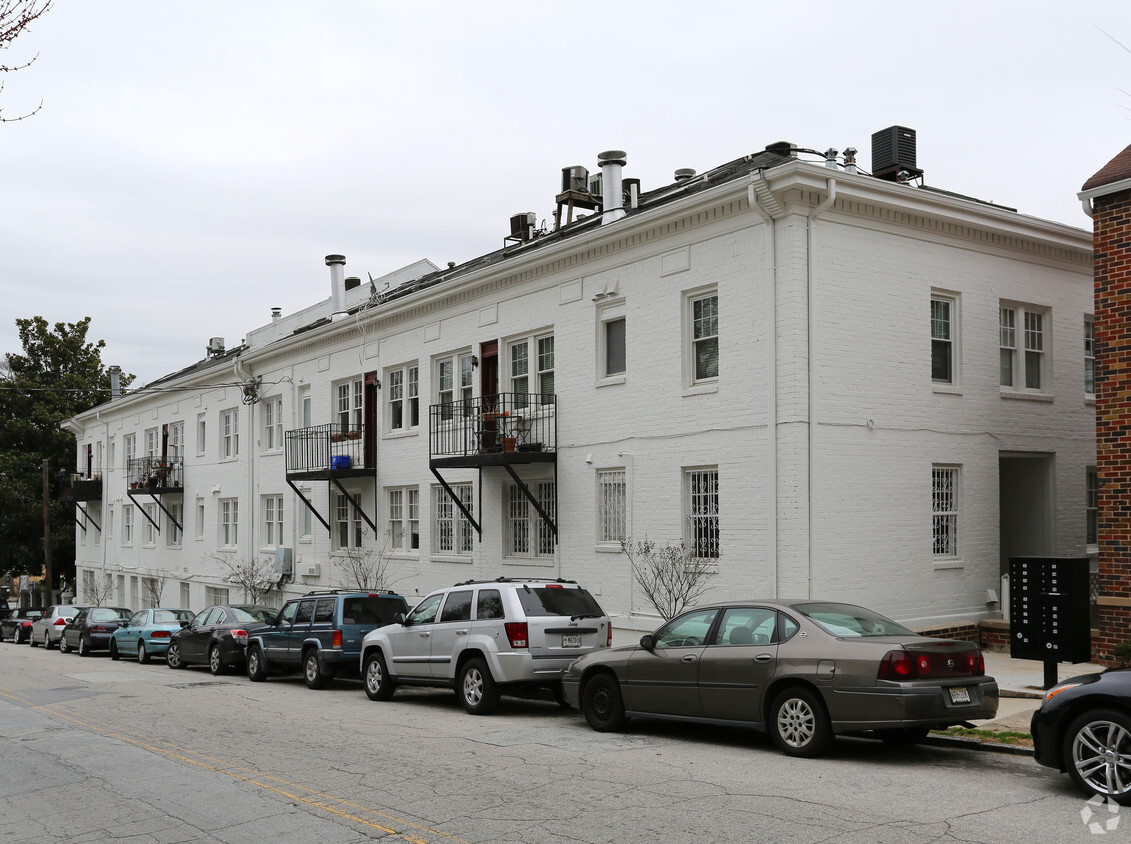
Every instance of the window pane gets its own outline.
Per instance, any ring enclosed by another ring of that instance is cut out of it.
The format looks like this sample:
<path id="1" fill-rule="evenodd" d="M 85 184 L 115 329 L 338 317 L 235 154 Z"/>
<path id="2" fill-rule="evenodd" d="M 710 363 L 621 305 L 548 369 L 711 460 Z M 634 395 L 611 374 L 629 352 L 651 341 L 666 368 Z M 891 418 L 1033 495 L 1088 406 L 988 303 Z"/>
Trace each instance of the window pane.
<path id="1" fill-rule="evenodd" d="M 626 370 L 626 361 L 625 332 L 626 322 L 624 318 L 605 322 L 605 375 L 623 374 Z"/>

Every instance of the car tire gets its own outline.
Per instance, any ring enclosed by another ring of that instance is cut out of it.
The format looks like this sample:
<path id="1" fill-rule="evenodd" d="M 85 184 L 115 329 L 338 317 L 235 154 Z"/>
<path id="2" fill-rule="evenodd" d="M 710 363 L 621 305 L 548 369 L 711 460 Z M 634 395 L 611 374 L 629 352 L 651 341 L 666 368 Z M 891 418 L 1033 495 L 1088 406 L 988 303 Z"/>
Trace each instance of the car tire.
<path id="1" fill-rule="evenodd" d="M 180 650 L 179 643 L 174 641 L 170 643 L 169 647 L 166 653 L 166 662 L 169 667 L 173 669 L 183 669 L 185 666 Z"/>
<path id="2" fill-rule="evenodd" d="M 1131 720 L 1121 712 L 1107 709 L 1096 709 L 1085 712 L 1071 722 L 1065 734 L 1062 759 L 1072 780 L 1087 793 L 1109 798 L 1122 805 L 1131 805 Z M 1109 780 L 1113 780 L 1117 784 L 1109 787 Z"/>
<path id="3" fill-rule="evenodd" d="M 780 693 L 775 699 L 770 711 L 770 734 L 775 746 L 786 755 L 807 758 L 819 757 L 830 748 L 833 738 L 831 724 L 822 700 L 816 692 L 806 687 L 794 686 Z"/>
<path id="4" fill-rule="evenodd" d="M 109 647 L 110 657 L 113 661 L 117 661 L 121 658 L 115 641 L 111 640 Z"/>
<path id="5" fill-rule="evenodd" d="M 248 648 L 247 657 L 247 675 L 250 680 L 256 682 L 262 682 L 266 680 L 268 675 L 263 654 L 259 647 L 252 646 Z"/>
<path id="6" fill-rule="evenodd" d="M 378 652 L 366 658 L 363 676 L 366 693 L 370 700 L 377 701 L 387 701 L 394 695 L 396 685 L 394 680 L 390 677 L 382 654 Z"/>
<path id="7" fill-rule="evenodd" d="M 33 633 L 29 632 L 28 642 L 30 647 L 37 647 L 38 643 L 35 640 Z"/>
<path id="8" fill-rule="evenodd" d="M 549 691 L 560 708 L 567 710 L 571 708 L 570 705 L 566 699 L 560 682 L 549 687 Z"/>
<path id="9" fill-rule="evenodd" d="M 332 674 L 324 670 L 317 649 L 311 648 L 303 658 L 303 672 L 304 680 L 308 688 L 315 690 L 324 689 L 332 678 Z"/>
<path id="10" fill-rule="evenodd" d="M 891 747 L 909 747 L 920 743 L 926 739 L 930 731 L 929 727 L 908 727 L 877 730 L 876 735 L 887 745 Z"/>
<path id="11" fill-rule="evenodd" d="M 85 657 L 89 656 L 89 647 L 80 633 L 77 645 L 77 652 L 80 657 Z"/>
<path id="12" fill-rule="evenodd" d="M 617 731 L 622 729 L 626 720 L 623 700 L 617 679 L 609 672 L 597 674 L 585 684 L 581 702 L 581 707 L 586 720 L 592 729 L 601 732 Z"/>
<path id="13" fill-rule="evenodd" d="M 60 635 L 59 648 L 60 653 L 64 654 L 69 653 L 70 649 L 65 636 Z"/>
<path id="14" fill-rule="evenodd" d="M 150 656 L 144 642 L 139 640 L 137 654 L 137 660 L 139 664 L 145 664 L 149 662 Z"/>
<path id="15" fill-rule="evenodd" d="M 43 644 L 45 650 L 49 650 L 52 649 L 52 642 L 50 638 L 50 634 L 49 631 L 45 633 Z"/>
<path id="16" fill-rule="evenodd" d="M 220 676 L 226 673 L 227 667 L 223 661 L 221 652 L 218 644 L 213 644 L 209 650 L 209 669 L 213 676 Z"/>
<path id="17" fill-rule="evenodd" d="M 466 661 L 459 672 L 457 683 L 457 693 L 465 711 L 474 715 L 484 715 L 492 713 L 497 705 L 500 693 L 497 685 L 490 673 L 489 667 L 483 659 L 475 657 Z"/>

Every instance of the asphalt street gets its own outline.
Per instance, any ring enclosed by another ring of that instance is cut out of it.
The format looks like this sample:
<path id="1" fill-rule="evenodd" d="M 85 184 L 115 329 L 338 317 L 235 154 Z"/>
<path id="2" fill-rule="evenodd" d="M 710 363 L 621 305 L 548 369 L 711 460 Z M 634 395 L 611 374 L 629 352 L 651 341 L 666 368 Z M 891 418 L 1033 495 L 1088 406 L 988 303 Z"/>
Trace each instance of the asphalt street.
<path id="1" fill-rule="evenodd" d="M 466 716 L 449 690 L 402 690 L 390 702 L 371 703 L 357 681 L 337 681 L 326 691 L 310 691 L 293 676 L 254 685 L 241 676 L 215 678 L 206 671 L 111 661 L 104 653 L 85 658 L 0 643 L 0 842 L 353 842 L 380 839 L 415 842 L 838 842 L 1054 842 L 1094 840 L 1080 816 L 1087 804 L 1063 776 L 1039 767 L 1028 756 L 981 752 L 974 748 L 929 746 L 897 750 L 870 739 L 840 739 L 826 759 L 800 760 L 783 757 L 763 738 L 749 731 L 660 723 L 633 723 L 625 734 L 595 734 L 576 712 L 560 710 L 552 701 L 505 699 L 495 716 Z"/>

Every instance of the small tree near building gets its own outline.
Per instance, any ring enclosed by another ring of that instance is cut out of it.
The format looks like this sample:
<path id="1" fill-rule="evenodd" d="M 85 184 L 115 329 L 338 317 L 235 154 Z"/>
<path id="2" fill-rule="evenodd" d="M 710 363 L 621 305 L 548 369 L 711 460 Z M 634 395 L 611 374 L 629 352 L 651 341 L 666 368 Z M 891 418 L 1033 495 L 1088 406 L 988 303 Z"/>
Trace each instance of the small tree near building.
<path id="1" fill-rule="evenodd" d="M 147 566 L 146 575 L 142 579 L 143 598 L 147 607 L 160 607 L 165 586 L 171 573 L 164 569 L 153 569 Z"/>
<path id="2" fill-rule="evenodd" d="M 264 605 L 270 593 L 276 590 L 281 580 L 276 572 L 273 558 L 265 557 L 251 558 L 233 557 L 213 555 L 214 559 L 225 573 L 224 579 L 243 590 L 245 602 L 255 605 Z"/>
<path id="3" fill-rule="evenodd" d="M 621 542 L 622 551 L 628 557 L 634 577 L 648 600 L 666 622 L 699 600 L 709 587 L 709 576 L 717 569 L 717 558 L 696 558 L 682 541 L 677 545 L 659 545 L 646 537 L 634 544 L 630 538 Z"/>
<path id="4" fill-rule="evenodd" d="M 104 571 L 85 570 L 83 574 L 82 588 L 82 602 L 94 606 L 103 606 L 113 598 L 113 580 L 111 575 Z"/>
<path id="5" fill-rule="evenodd" d="M 395 536 L 391 528 L 384 532 L 381 548 L 369 548 L 355 547 L 342 550 L 338 553 L 336 579 L 339 586 L 360 591 L 390 591 L 395 584 L 408 578 L 412 573 L 401 574 L 402 565 L 393 560 L 390 553 L 394 538 L 400 540 L 401 532 Z"/>

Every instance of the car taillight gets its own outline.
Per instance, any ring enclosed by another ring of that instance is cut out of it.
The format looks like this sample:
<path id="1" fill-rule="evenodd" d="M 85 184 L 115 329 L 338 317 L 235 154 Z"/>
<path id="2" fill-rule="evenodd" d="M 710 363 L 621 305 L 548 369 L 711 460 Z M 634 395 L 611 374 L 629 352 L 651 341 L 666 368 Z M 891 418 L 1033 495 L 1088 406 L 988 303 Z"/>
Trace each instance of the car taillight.
<path id="1" fill-rule="evenodd" d="M 171 638 L 171 632 L 167 630 L 158 630 L 151 633 L 150 636 L 152 639 L 163 638 Z"/>
<path id="2" fill-rule="evenodd" d="M 341 648 L 343 639 L 341 630 L 333 630 L 332 633 L 332 648 Z"/>
<path id="3" fill-rule="evenodd" d="M 612 639 L 612 633 L 613 635 L 611 620 L 608 625 L 607 632 L 607 636 L 606 647 L 611 647 Z"/>
<path id="4" fill-rule="evenodd" d="M 20 626 L 24 628 L 30 628 L 34 622 L 30 621 L 24 621 L 22 622 L 21 622 Z"/>
<path id="5" fill-rule="evenodd" d="M 892 650 L 887 653 L 880 662 L 878 674 L 878 679 L 893 680 L 900 680 L 915 679 L 918 675 L 917 665 L 910 655 L 904 650 Z"/>
<path id="6" fill-rule="evenodd" d="M 65 626 L 68 622 L 68 620 L 64 618 L 58 618 L 53 622 L 53 626 Z"/>
<path id="7" fill-rule="evenodd" d="M 233 638 L 241 640 L 246 644 L 246 641 L 248 637 L 247 631 L 243 629 L 234 629 L 229 632 Z"/>
<path id="8" fill-rule="evenodd" d="M 985 674 L 984 656 L 978 649 L 956 654 L 941 652 L 922 652 L 913 654 L 900 650 L 889 651 L 881 661 L 878 673 L 878 679 L 898 680 L 921 679 L 961 676 L 980 676 Z"/>
<path id="9" fill-rule="evenodd" d="M 510 644 L 512 648 L 528 648 L 528 627 L 526 622 L 511 622 L 504 625 Z"/>
<path id="10" fill-rule="evenodd" d="M 109 632 L 109 628 L 102 626 L 91 626 L 91 633 L 102 633 Z"/>

